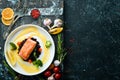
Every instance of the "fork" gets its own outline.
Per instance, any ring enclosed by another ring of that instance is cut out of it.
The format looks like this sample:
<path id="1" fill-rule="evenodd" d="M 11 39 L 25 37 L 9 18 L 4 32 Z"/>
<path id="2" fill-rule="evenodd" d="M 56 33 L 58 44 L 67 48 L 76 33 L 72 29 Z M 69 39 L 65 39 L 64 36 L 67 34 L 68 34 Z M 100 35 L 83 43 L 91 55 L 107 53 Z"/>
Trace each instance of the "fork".
<path id="1" fill-rule="evenodd" d="M 5 40 L 9 34 L 13 26 L 18 19 L 26 15 L 27 11 L 27 1 L 25 0 L 25 2 L 23 6 L 23 10 L 15 13 L 15 15 L 14 19 L 8 28 L 3 34 L 3 39 Z"/>

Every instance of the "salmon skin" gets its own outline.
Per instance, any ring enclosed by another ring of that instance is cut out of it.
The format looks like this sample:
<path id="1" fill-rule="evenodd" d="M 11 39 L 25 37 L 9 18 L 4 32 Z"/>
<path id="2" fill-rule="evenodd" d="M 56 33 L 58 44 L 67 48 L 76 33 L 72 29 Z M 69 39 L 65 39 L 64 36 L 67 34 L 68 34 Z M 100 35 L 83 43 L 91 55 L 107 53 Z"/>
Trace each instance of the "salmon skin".
<path id="1" fill-rule="evenodd" d="M 37 43 L 37 42 L 34 41 L 29 38 L 28 38 L 20 50 L 19 55 L 22 59 L 27 60 L 31 54 L 35 47 Z"/>

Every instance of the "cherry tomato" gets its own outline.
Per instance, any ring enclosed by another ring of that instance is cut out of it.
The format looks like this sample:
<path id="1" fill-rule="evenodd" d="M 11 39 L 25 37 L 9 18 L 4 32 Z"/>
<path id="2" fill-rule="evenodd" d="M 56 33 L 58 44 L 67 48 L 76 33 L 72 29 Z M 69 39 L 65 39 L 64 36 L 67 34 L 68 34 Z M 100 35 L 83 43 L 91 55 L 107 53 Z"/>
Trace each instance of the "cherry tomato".
<path id="1" fill-rule="evenodd" d="M 56 80 L 59 80 L 61 78 L 61 74 L 60 73 L 56 73 L 54 77 L 55 77 Z"/>
<path id="2" fill-rule="evenodd" d="M 41 47 L 37 50 L 41 53 L 42 52 L 42 48 Z"/>
<path id="3" fill-rule="evenodd" d="M 30 63 L 32 63 L 32 60 L 30 59 L 27 61 Z"/>
<path id="4" fill-rule="evenodd" d="M 21 44 L 21 42 L 17 42 L 17 45 L 20 46 Z"/>
<path id="5" fill-rule="evenodd" d="M 53 70 L 54 73 L 56 73 L 60 72 L 60 68 L 57 66 L 55 66 Z"/>
<path id="6" fill-rule="evenodd" d="M 48 70 L 44 72 L 44 76 L 47 77 L 51 76 L 51 72 Z"/>

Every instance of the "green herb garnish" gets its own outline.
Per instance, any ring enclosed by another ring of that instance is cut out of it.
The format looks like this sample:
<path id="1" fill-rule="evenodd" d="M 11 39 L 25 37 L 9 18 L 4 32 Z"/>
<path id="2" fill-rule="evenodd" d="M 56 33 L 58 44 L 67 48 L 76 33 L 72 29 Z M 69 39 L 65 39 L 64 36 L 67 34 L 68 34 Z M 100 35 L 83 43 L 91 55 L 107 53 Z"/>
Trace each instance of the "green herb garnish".
<path id="1" fill-rule="evenodd" d="M 35 61 L 33 61 L 33 65 L 35 65 L 36 67 L 40 67 L 38 66 L 42 67 L 43 65 L 42 61 L 39 59 Z"/>
<path id="2" fill-rule="evenodd" d="M 46 48 L 48 48 L 52 45 L 51 41 L 46 41 L 46 45 L 45 43 Z"/>
<path id="3" fill-rule="evenodd" d="M 11 50 L 16 50 L 17 48 L 17 46 L 12 42 L 9 43 L 10 45 Z"/>

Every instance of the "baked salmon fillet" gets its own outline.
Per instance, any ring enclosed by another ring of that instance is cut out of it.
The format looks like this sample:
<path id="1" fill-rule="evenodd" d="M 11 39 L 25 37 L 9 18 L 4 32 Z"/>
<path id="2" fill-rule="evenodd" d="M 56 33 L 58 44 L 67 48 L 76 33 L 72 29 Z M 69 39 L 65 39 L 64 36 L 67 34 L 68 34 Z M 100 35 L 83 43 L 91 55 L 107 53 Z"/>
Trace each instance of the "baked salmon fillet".
<path id="1" fill-rule="evenodd" d="M 19 55 L 22 59 L 27 60 L 34 49 L 37 43 L 29 38 L 28 38 L 20 50 Z"/>

